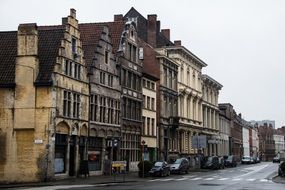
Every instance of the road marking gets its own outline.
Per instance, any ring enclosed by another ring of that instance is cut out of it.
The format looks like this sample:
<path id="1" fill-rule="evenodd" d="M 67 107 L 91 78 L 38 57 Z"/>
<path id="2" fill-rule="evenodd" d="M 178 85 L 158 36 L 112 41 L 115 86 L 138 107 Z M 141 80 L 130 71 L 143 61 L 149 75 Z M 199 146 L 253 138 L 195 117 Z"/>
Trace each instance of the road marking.
<path id="1" fill-rule="evenodd" d="M 228 178 L 221 178 L 219 179 L 218 180 L 222 181 L 230 179 Z"/>
<path id="2" fill-rule="evenodd" d="M 253 171 L 246 173 L 242 175 L 235 177 L 238 178 L 249 175 L 250 174 L 255 173 L 263 169 L 269 165 L 270 164 L 266 164 L 266 165 L 251 167 L 245 169 L 248 169 L 253 170 Z"/>
<path id="3" fill-rule="evenodd" d="M 233 178 L 232 181 L 239 181 L 243 179 L 240 178 Z"/>
<path id="4" fill-rule="evenodd" d="M 156 181 L 160 181 L 162 179 L 155 179 L 151 180 L 148 180 L 151 182 Z"/>
<path id="5" fill-rule="evenodd" d="M 215 179 L 213 178 L 207 178 L 203 180 L 209 181 Z"/>
<path id="6" fill-rule="evenodd" d="M 268 179 L 261 179 L 260 182 L 268 182 Z"/>
<path id="7" fill-rule="evenodd" d="M 189 179 L 187 178 L 182 178 L 178 179 L 175 179 L 175 181 L 183 181 Z"/>
<path id="8" fill-rule="evenodd" d="M 199 177 L 196 177 L 198 178 L 193 178 L 188 180 L 194 180 L 192 181 L 203 179 Z"/>
<path id="9" fill-rule="evenodd" d="M 173 178 L 169 178 L 168 179 L 164 179 L 160 180 L 165 182 L 166 181 L 170 181 L 175 179 Z"/>
<path id="10" fill-rule="evenodd" d="M 252 181 L 250 182 L 257 180 L 255 179 L 246 179 L 246 181 Z"/>

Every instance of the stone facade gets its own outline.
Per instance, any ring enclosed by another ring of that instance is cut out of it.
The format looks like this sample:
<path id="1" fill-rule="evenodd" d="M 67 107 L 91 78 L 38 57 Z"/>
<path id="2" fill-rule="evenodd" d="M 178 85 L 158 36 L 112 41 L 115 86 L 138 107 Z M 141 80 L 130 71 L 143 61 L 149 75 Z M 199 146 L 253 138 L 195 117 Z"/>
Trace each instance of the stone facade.
<path id="1" fill-rule="evenodd" d="M 157 92 L 156 94 L 157 90 L 156 82 L 158 79 L 145 73 L 143 73 L 142 91 L 143 93 L 143 103 L 142 118 L 143 124 L 141 141 L 145 142 L 143 146 L 144 150 L 144 160 L 155 161 L 157 160 L 157 152 L 158 144 L 157 133 L 158 133 L 156 112 Z"/>
<path id="2" fill-rule="evenodd" d="M 203 85 L 202 89 L 203 99 L 203 128 L 204 126 L 203 132 L 207 137 L 207 148 L 203 151 L 205 155 L 218 155 L 218 144 L 220 143 L 219 128 L 219 112 L 218 99 L 219 91 L 221 90 L 222 86 L 222 85 L 207 75 L 202 75 Z"/>
<path id="3" fill-rule="evenodd" d="M 198 58 L 187 49 L 181 45 L 181 41 L 175 41 L 174 44 L 176 45 L 166 47 L 167 53 L 170 59 L 174 61 L 178 66 L 177 88 L 178 98 L 178 114 L 176 118 L 175 118 L 178 125 L 173 143 L 177 145 L 176 149 L 177 151 L 172 153 L 177 154 L 176 157 L 180 156 L 184 156 L 188 157 L 191 154 L 195 153 L 192 144 L 192 136 L 199 135 L 202 131 L 202 124 L 203 120 L 202 115 L 202 80 L 201 76 L 202 68 L 206 66 L 204 62 Z"/>
<path id="4" fill-rule="evenodd" d="M 101 174 L 104 170 L 104 162 L 108 160 L 115 161 L 120 159 L 119 150 L 121 134 L 121 130 L 120 126 L 121 122 L 120 115 L 121 109 L 120 105 L 121 99 L 121 88 L 119 76 L 119 72 L 116 61 L 116 54 L 114 53 L 112 41 L 109 27 L 100 23 L 90 23 L 88 24 L 81 24 L 79 25 L 82 38 L 83 48 L 85 55 L 86 63 L 89 69 L 90 100 L 90 127 L 88 152 L 89 168 L 90 173 Z"/>
<path id="5" fill-rule="evenodd" d="M 15 74 L 11 74 L 10 78 L 14 78 L 15 88 L 7 88 L 3 85 L 0 92 L 1 101 L 0 108 L 3 119 L 1 118 L 1 131 L 4 137 L 5 141 L 2 145 L 4 152 L 0 166 L 0 182 L 20 182 L 45 180 L 56 177 L 72 176 L 76 176 L 78 172 L 80 160 L 84 159 L 85 144 L 88 133 L 88 91 L 87 70 L 83 58 L 80 39 L 76 17 L 75 10 L 71 8 L 71 14 L 62 20 L 62 25 L 51 27 L 39 27 L 35 24 L 24 24 L 20 25 L 17 33 L 17 43 L 15 47 L 18 53 L 14 63 L 15 67 Z"/>
<path id="6" fill-rule="evenodd" d="M 220 141 L 218 144 L 218 155 L 221 156 L 226 155 L 230 155 L 230 139 L 231 133 L 230 135 L 231 127 L 231 122 L 230 118 L 228 118 L 225 112 L 225 110 L 221 110 L 220 108 L 219 119 L 219 131 Z"/>
<path id="7" fill-rule="evenodd" d="M 127 21 L 125 25 L 124 29 L 121 34 L 121 38 L 118 51 L 118 64 L 120 64 L 121 79 L 122 91 L 122 98 L 121 102 L 122 106 L 122 117 L 121 134 L 122 138 L 121 145 L 121 158 L 128 161 L 129 164 L 128 167 L 129 170 L 137 170 L 137 164 L 141 159 L 140 152 L 141 140 L 142 118 L 142 84 L 141 86 L 142 78 L 142 61 L 139 59 L 138 54 L 139 49 L 137 32 L 136 30 L 135 23 L 131 21 Z"/>

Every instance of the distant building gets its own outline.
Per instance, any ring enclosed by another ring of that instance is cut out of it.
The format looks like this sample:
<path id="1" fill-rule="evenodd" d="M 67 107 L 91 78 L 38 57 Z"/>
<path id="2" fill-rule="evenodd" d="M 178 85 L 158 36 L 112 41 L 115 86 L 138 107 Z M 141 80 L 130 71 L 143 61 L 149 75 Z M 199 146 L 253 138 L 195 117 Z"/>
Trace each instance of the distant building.
<path id="1" fill-rule="evenodd" d="M 272 126 L 263 125 L 265 126 L 260 126 L 258 127 L 259 137 L 259 141 L 260 155 L 263 161 L 268 161 L 272 160 L 275 155 L 275 143 L 273 138 L 274 130 Z"/>
<path id="2" fill-rule="evenodd" d="M 284 137 L 283 135 L 274 134 L 273 137 L 275 144 L 275 155 L 279 154 L 277 153 L 285 152 Z"/>
<path id="3" fill-rule="evenodd" d="M 264 125 L 270 126 L 270 124 L 273 128 L 274 130 L 275 128 L 275 121 L 273 120 L 263 120 L 259 121 L 251 120 L 250 123 L 255 126 L 259 126 L 257 127 L 261 126 L 265 126 Z"/>

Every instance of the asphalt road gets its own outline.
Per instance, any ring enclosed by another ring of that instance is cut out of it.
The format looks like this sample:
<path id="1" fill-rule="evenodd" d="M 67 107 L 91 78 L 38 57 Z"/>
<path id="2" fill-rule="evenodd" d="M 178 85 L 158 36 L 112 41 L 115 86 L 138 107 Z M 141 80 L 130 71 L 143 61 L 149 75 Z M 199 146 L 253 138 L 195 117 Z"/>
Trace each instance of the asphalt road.
<path id="1" fill-rule="evenodd" d="M 221 170 L 217 170 L 204 172 L 192 172 L 186 175 L 171 175 L 170 177 L 154 178 L 147 178 L 145 182 L 130 183 L 120 184 L 111 184 L 91 185 L 87 184 L 74 186 L 53 186 L 52 189 L 64 189 L 85 190 L 98 189 L 102 190 L 106 189 L 111 190 L 187 190 L 230 190 L 285 190 L 285 185 L 272 182 L 271 178 L 275 175 L 279 164 L 275 164 L 267 162 L 251 165 L 241 165 L 235 168 L 229 168 Z M 29 190 L 44 189 L 51 189 L 51 187 L 43 187 L 39 188 L 29 188 Z"/>

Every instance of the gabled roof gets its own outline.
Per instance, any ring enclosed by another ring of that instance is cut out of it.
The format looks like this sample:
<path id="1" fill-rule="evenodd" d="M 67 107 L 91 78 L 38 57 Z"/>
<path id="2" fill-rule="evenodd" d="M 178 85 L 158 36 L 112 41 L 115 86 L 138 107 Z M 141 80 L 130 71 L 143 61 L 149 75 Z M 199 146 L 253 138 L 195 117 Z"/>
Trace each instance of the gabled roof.
<path id="1" fill-rule="evenodd" d="M 59 54 L 59 49 L 61 44 L 61 40 L 65 37 L 64 36 L 65 29 L 60 27 L 58 28 L 47 30 L 49 29 L 44 29 L 42 30 L 40 26 L 39 28 L 38 35 L 39 38 L 38 43 L 38 47 L 39 69 L 39 73 L 36 80 L 36 85 L 51 85 L 52 79 L 51 80 L 51 75 L 54 69 L 54 65 L 56 64 L 56 59 Z"/>
<path id="2" fill-rule="evenodd" d="M 137 29 L 138 37 L 142 39 L 146 42 L 147 42 L 147 34 L 148 30 L 147 28 L 148 24 L 148 20 L 143 16 L 134 8 L 132 7 L 125 15 L 124 17 L 125 19 L 130 18 L 137 18 Z M 174 45 L 173 42 L 172 42 L 165 37 L 160 31 L 157 31 L 156 34 L 156 43 L 157 47 L 170 46 Z M 158 26 L 157 28 L 159 28 Z"/>
<path id="3" fill-rule="evenodd" d="M 14 87 L 15 85 L 15 64 L 17 53 L 17 33 L 18 32 L 15 31 L 11 32 L 0 32 L 0 87 Z"/>
<path id="4" fill-rule="evenodd" d="M 43 27 L 38 27 L 38 50 L 39 68 L 39 72 L 36 80 L 35 85 L 51 85 L 51 75 L 53 71 L 54 66 L 56 62 L 56 57 L 58 56 L 60 44 L 64 36 L 64 32 L 65 30 L 63 26 L 53 26 L 50 28 L 45 26 Z M 12 32 L 0 32 L 0 87 L 15 87 L 15 68 L 17 53 L 17 30 Z"/>
<path id="5" fill-rule="evenodd" d="M 94 23 L 90 24 L 81 24 L 79 25 L 80 35 L 81 33 L 80 37 L 82 42 L 82 46 L 84 53 L 84 57 L 87 65 L 91 65 L 93 61 L 95 51 L 101 37 L 101 36 L 103 29 L 103 25 Z"/>
<path id="6" fill-rule="evenodd" d="M 101 37 L 101 34 L 103 30 L 103 27 L 106 26 L 109 28 L 109 33 L 111 38 L 111 42 L 113 46 L 113 52 L 116 53 L 119 47 L 121 36 L 124 29 L 125 23 L 124 21 L 114 21 L 116 22 L 111 22 L 93 23 L 89 23 L 79 24 L 79 30 L 80 30 L 83 47 L 87 48 L 87 52 L 84 48 L 84 55 L 87 62 L 87 63 L 91 60 L 89 60 L 92 53 L 95 49 L 90 49 L 96 47 Z M 89 46 L 88 48 L 86 47 Z"/>

